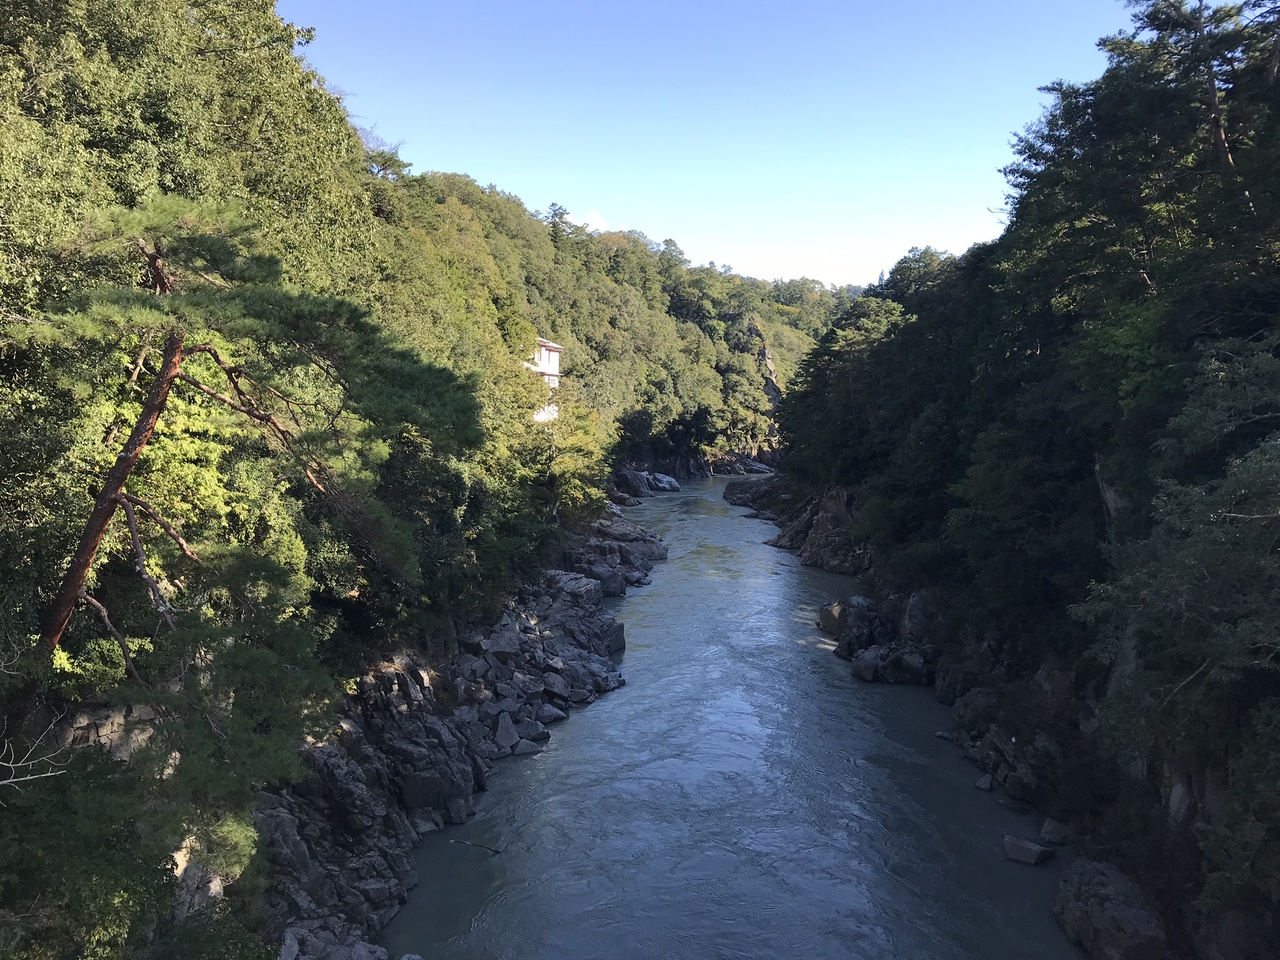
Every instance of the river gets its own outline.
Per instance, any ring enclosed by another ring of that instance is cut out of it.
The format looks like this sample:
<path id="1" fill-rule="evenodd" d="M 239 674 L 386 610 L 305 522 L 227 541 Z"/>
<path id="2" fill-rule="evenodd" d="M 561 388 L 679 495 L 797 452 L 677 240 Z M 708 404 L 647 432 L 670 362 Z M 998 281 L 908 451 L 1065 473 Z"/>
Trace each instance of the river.
<path id="1" fill-rule="evenodd" d="M 682 493 L 654 497 L 626 513 L 665 537 L 671 558 L 654 570 L 654 583 L 618 602 L 617 615 L 626 622 L 625 686 L 557 726 L 545 752 L 499 762 L 469 824 L 427 836 L 417 854 L 421 882 L 382 938 L 391 954 L 417 953 L 430 960 L 521 960 L 751 958 L 947 960 L 1077 960 L 1084 955 L 1067 942 L 1050 915 L 1054 891 L 1068 863 L 1065 854 L 1035 869 L 1001 859 L 1004 833 L 1035 837 L 1040 820 L 999 804 L 998 796 L 972 788 L 980 772 L 933 731 L 949 727 L 949 713 L 924 689 L 861 684 L 814 625 L 819 605 L 849 592 L 851 580 L 801 567 L 792 554 L 762 545 L 777 529 L 722 501 L 723 480 L 689 482 Z"/>

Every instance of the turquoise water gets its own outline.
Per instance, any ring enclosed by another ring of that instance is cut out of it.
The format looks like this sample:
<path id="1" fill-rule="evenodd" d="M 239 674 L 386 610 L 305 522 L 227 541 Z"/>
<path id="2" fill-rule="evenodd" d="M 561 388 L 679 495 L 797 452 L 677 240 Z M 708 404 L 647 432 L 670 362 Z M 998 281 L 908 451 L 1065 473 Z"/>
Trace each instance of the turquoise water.
<path id="1" fill-rule="evenodd" d="M 382 939 L 393 955 L 414 952 L 432 960 L 573 960 L 577 958 L 901 958 L 905 960 L 1073 960 L 1084 956 L 1067 942 L 1049 913 L 1066 858 L 1035 868 L 1003 861 L 1000 843 L 1005 832 L 1034 837 L 1040 820 L 1019 815 L 972 786 L 979 772 L 933 732 L 949 725 L 949 712 L 926 690 L 860 684 L 813 624 L 820 604 L 850 592 L 851 580 L 801 567 L 791 554 L 762 545 L 777 530 L 721 500 L 722 480 L 697 482 L 626 512 L 667 539 L 671 560 L 656 567 L 653 584 L 618 602 L 627 633 L 626 686 L 558 725 L 544 753 L 499 762 L 471 823 L 428 836 L 417 854 L 421 882 Z M 498 855 L 455 839 L 499 849 Z"/>

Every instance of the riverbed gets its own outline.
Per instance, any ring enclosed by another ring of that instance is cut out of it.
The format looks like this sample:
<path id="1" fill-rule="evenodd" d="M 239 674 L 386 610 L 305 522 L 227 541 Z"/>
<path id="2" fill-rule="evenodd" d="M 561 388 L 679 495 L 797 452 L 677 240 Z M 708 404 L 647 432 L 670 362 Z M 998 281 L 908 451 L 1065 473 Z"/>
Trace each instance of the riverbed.
<path id="1" fill-rule="evenodd" d="M 651 586 L 632 591 L 613 611 L 626 623 L 625 685 L 556 727 L 543 753 L 498 762 L 471 822 L 426 837 L 416 856 L 421 882 L 382 938 L 393 956 L 412 952 L 433 960 L 532 960 L 803 957 L 807 960 L 1079 960 L 1054 921 L 1050 905 L 1069 857 L 1035 868 L 1002 860 L 1005 833 L 1034 838 L 1041 821 L 972 786 L 980 773 L 934 731 L 949 728 L 950 715 L 926 689 L 861 684 L 814 624 L 820 604 L 849 594 L 852 580 L 802 567 L 792 554 L 762 544 L 777 529 L 722 501 L 723 480 L 709 480 L 646 501 L 626 514 L 664 536 L 671 558 L 655 569 Z"/>

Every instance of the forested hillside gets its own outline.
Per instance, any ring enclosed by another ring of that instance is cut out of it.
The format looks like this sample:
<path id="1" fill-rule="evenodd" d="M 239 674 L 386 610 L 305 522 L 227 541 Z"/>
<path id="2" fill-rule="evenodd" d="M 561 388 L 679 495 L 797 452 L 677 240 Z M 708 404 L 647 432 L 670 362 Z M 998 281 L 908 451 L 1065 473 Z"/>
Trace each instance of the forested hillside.
<path id="1" fill-rule="evenodd" d="M 301 59 L 307 33 L 278 20 L 270 0 L 0 0 L 0 578 L 0 695 L 7 717 L 0 742 L 0 953 L 32 958 L 121 957 L 141 948 L 183 957 L 253 955 L 254 790 L 297 775 L 297 744 L 326 730 L 331 703 L 368 664 L 402 647 L 447 652 L 456 623 L 485 615 L 557 545 L 556 517 L 571 520 L 598 507 L 609 456 L 644 452 L 756 451 L 771 435 L 770 355 L 782 380 L 851 298 L 812 282 L 768 283 L 689 263 L 672 240 L 658 246 L 637 233 L 590 234 L 557 208 L 538 216 L 512 196 L 455 174 L 414 175 L 393 152 L 363 143 L 340 102 Z M 172 926 L 173 855 L 182 848 L 212 867 L 229 889 L 225 918 L 200 914 Z M 119 704 L 152 721 L 113 739 L 114 753 L 60 743 L 68 718 Z M 540 334 L 565 346 L 566 371 L 557 421 L 533 423 L 547 390 L 523 365 Z"/>
<path id="2" fill-rule="evenodd" d="M 849 487 L 859 503 L 855 534 L 870 541 L 880 573 L 900 584 L 943 583 L 971 601 L 973 617 L 998 626 L 1026 671 L 1050 661 L 1070 670 L 1079 700 L 1099 706 L 1102 728 L 1079 741 L 1061 784 L 1065 814 L 1092 831 L 1094 852 L 1136 868 L 1170 904 L 1190 905 L 1192 926 L 1231 925 L 1259 956 L 1275 956 L 1280 891 L 1280 431 L 1280 5 L 1268 1 L 1217 5 L 1151 0 L 1135 4 L 1135 30 L 1103 41 L 1110 66 L 1094 83 L 1052 85 L 1052 106 L 1016 143 L 1009 224 L 1000 239 L 957 256 L 915 250 L 855 304 L 805 361 L 781 412 L 792 465 L 817 484 Z M 1015 731 L 1054 721 L 1009 702 L 1005 723 Z"/>

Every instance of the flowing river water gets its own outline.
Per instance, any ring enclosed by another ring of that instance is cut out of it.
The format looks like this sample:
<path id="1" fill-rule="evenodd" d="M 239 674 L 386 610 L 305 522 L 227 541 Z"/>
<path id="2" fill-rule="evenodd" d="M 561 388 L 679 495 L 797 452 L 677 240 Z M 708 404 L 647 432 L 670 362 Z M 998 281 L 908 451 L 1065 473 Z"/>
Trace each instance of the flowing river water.
<path id="1" fill-rule="evenodd" d="M 671 559 L 654 570 L 654 585 L 634 591 L 613 611 L 626 622 L 625 686 L 559 724 L 542 754 L 499 761 L 470 823 L 427 836 L 417 854 L 421 882 L 382 938 L 391 954 L 417 953 L 430 960 L 517 960 L 762 958 L 944 960 L 1077 960 L 1084 955 L 1068 943 L 1050 915 L 1055 887 L 1067 865 L 1065 853 L 1035 869 L 1001 859 L 1005 833 L 1034 837 L 1041 822 L 972 787 L 980 772 L 933 731 L 950 726 L 949 712 L 925 689 L 861 684 L 814 625 L 820 604 L 850 593 L 851 579 L 801 567 L 792 554 L 762 544 L 777 529 L 722 501 L 723 480 L 687 483 L 684 492 L 653 497 L 627 515 L 665 536 Z"/>

